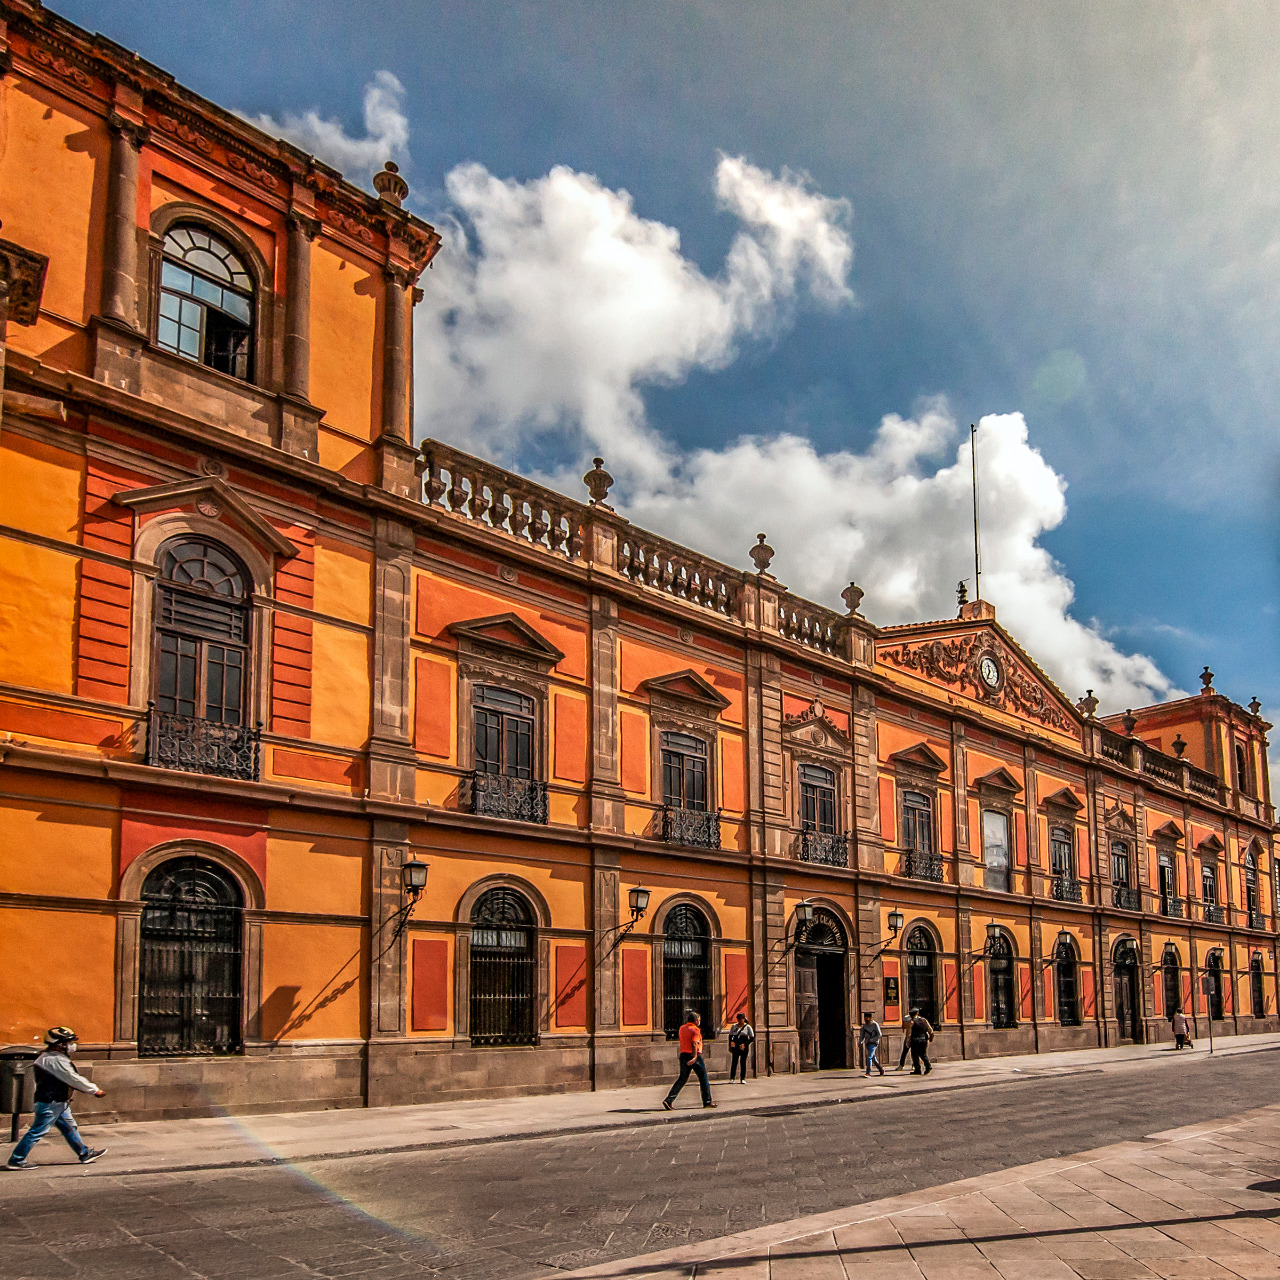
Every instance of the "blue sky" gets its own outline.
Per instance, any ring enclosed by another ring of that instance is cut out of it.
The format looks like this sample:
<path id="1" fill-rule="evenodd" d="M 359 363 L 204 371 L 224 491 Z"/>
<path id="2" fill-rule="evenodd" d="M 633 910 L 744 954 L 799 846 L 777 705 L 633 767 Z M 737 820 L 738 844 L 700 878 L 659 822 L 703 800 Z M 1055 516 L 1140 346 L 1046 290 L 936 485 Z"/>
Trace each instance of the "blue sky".
<path id="1" fill-rule="evenodd" d="M 311 109 L 355 140 L 366 137 L 365 88 L 381 70 L 396 77 L 408 143 L 396 149 L 420 212 L 439 221 L 456 260 L 427 276 L 488 324 L 534 313 L 510 292 L 517 255 L 537 251 L 572 275 L 574 260 L 542 234 L 557 210 L 678 231 L 678 249 L 651 249 L 644 269 L 696 271 L 733 315 L 727 331 L 696 329 L 687 351 L 645 351 L 616 375 L 618 427 L 580 422 L 590 390 L 495 388 L 493 368 L 459 386 L 490 398 L 485 424 L 458 425 L 455 439 L 549 475 L 580 466 L 596 443 L 629 431 L 650 450 L 620 476 L 629 511 L 745 566 L 746 526 L 768 527 L 784 579 L 827 599 L 839 577 L 871 581 L 867 613 L 880 622 L 941 613 L 967 560 L 959 523 L 930 506 L 952 490 L 967 424 L 986 415 L 1024 415 L 1025 443 L 1007 421 L 992 426 L 992 456 L 1010 467 L 989 486 L 992 588 L 1009 558 L 1002 612 L 1075 698 L 1085 672 L 1107 684 L 1108 653 L 1150 656 L 1164 681 L 1137 667 L 1112 682 L 1115 699 L 1194 688 L 1206 662 L 1227 694 L 1278 709 L 1276 504 L 1280 238 L 1280 11 L 1273 6 L 751 3 L 166 4 L 61 2 L 59 12 L 136 50 L 215 102 L 282 123 Z M 751 200 L 784 188 L 820 199 L 808 212 L 846 235 L 854 256 L 843 273 L 805 236 L 795 272 L 775 229 L 751 222 Z M 867 465 L 888 414 L 911 420 L 921 431 L 898 462 L 921 482 L 919 504 L 886 520 L 872 497 L 896 492 L 891 459 Z M 744 319 L 730 255 L 746 229 L 763 249 L 774 291 Z M 809 482 L 856 537 L 793 529 Z M 1103 643 L 1041 626 L 1023 596 L 1086 624 Z M 816 459 L 736 445 L 783 431 L 811 441 Z M 420 421 L 440 435 L 467 416 L 457 401 Z M 764 466 L 792 468 L 761 516 Z M 726 199 L 722 155 L 752 166 Z M 419 400 L 446 375 L 419 356 Z M 926 580 L 903 586 L 882 562 L 898 558 Z M 696 279 L 672 306 L 702 307 L 707 292 Z M 1054 474 L 1067 484 L 1063 517 L 1047 480 Z M 496 207 L 515 194 L 522 210 L 494 223 Z M 599 194 L 623 191 L 633 203 L 620 213 Z M 842 506 L 845 485 L 864 485 L 868 496 Z M 554 165 L 578 176 L 545 186 Z M 914 536 L 934 550 L 912 560 Z M 1043 595 L 1019 591 L 1029 572 Z M 452 363 L 479 358 L 463 343 Z"/>

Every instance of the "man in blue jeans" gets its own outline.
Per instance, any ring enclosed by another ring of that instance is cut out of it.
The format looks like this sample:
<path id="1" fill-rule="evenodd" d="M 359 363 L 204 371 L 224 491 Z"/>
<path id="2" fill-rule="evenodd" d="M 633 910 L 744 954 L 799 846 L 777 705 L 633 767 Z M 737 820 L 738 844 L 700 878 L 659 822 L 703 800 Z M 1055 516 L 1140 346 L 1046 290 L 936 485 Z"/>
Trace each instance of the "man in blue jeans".
<path id="1" fill-rule="evenodd" d="M 68 1027 L 52 1027 L 46 1034 L 46 1050 L 35 1059 L 34 1067 L 36 1084 L 33 1123 L 14 1149 L 5 1167 L 9 1170 L 20 1170 L 35 1167 L 27 1163 L 26 1157 L 39 1139 L 55 1126 L 75 1152 L 81 1164 L 90 1164 L 105 1153 L 105 1149 L 92 1149 L 83 1142 L 70 1111 L 70 1098 L 73 1090 L 103 1096 L 103 1090 L 75 1070 L 71 1063 L 77 1042 L 77 1034 Z"/>
<path id="2" fill-rule="evenodd" d="M 687 1081 L 691 1071 L 697 1075 L 700 1087 L 703 1108 L 713 1108 L 717 1105 L 712 1099 L 707 1072 L 702 1055 L 703 1039 L 700 1027 L 700 1015 L 690 1010 L 686 1015 L 686 1022 L 679 1028 L 678 1039 L 680 1072 L 663 1101 L 663 1107 L 668 1111 L 672 1110 L 675 1099 Z"/>

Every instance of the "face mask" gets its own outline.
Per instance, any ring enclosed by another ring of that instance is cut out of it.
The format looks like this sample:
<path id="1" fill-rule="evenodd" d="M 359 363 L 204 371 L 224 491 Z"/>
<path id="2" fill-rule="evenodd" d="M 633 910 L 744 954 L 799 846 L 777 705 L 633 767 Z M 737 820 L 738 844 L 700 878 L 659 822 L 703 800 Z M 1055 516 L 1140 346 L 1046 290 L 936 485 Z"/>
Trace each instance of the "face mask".
<path id="1" fill-rule="evenodd" d="M 68 1055 L 74 1055 L 77 1050 L 77 1046 L 74 1042 L 66 1045 L 65 1050 Z"/>

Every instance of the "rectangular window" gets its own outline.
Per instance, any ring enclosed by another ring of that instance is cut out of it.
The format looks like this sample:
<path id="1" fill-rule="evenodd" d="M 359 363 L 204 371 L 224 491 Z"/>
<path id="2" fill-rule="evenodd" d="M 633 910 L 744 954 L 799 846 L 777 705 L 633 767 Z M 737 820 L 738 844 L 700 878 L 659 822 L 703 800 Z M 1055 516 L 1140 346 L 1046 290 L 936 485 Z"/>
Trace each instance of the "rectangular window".
<path id="1" fill-rule="evenodd" d="M 1176 871 L 1170 854 L 1161 854 L 1159 860 L 1159 885 L 1162 909 L 1177 896 L 1176 887 Z"/>
<path id="2" fill-rule="evenodd" d="M 984 809 L 982 816 L 984 863 L 986 868 L 985 887 L 1005 891 L 1010 891 L 1010 858 L 1009 819 L 1005 813 Z"/>
<path id="3" fill-rule="evenodd" d="M 692 735 L 677 733 L 663 733 L 660 740 L 663 783 L 663 803 L 671 807 L 703 812 L 708 810 L 707 743 Z"/>
<path id="4" fill-rule="evenodd" d="M 1218 901 L 1217 868 L 1213 863 L 1202 864 L 1202 900 L 1207 905 L 1216 905 Z"/>
<path id="5" fill-rule="evenodd" d="M 1052 829 L 1050 835 L 1051 872 L 1056 877 L 1075 879 L 1072 832 L 1066 828 L 1058 827 Z"/>
<path id="6" fill-rule="evenodd" d="M 934 853 L 932 802 L 926 794 L 906 791 L 903 796 L 903 833 L 904 847 L 908 852 L 927 857 Z"/>
<path id="7" fill-rule="evenodd" d="M 825 834 L 836 834 L 836 803 L 835 776 L 832 770 L 816 766 L 801 764 L 799 770 L 801 797 L 801 823 L 804 830 Z"/>
<path id="8" fill-rule="evenodd" d="M 1130 879 L 1129 850 L 1127 844 L 1118 841 L 1111 844 L 1111 876 L 1113 885 L 1126 887 L 1130 886 Z"/>
<path id="9" fill-rule="evenodd" d="M 474 767 L 477 772 L 528 780 L 533 778 L 534 756 L 534 704 L 532 698 L 499 688 L 480 686 L 473 691 Z"/>

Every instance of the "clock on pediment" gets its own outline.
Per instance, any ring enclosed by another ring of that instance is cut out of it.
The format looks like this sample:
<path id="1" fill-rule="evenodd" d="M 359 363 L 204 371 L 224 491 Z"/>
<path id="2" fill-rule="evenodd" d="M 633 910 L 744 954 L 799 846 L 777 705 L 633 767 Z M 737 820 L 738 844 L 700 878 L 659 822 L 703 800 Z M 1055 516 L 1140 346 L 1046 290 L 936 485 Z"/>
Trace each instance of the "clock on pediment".
<path id="1" fill-rule="evenodd" d="M 978 659 L 977 666 L 978 675 L 985 688 L 993 692 L 998 691 L 1003 682 L 1004 677 L 1002 668 L 998 657 L 992 652 L 988 651 L 981 654 Z"/>

